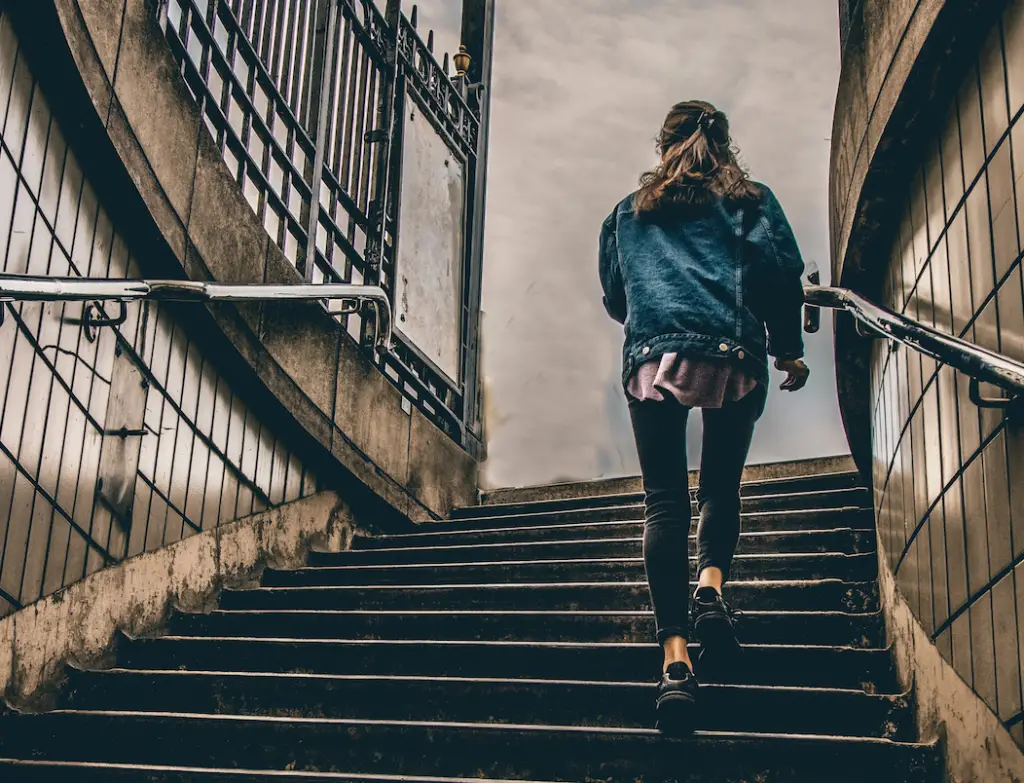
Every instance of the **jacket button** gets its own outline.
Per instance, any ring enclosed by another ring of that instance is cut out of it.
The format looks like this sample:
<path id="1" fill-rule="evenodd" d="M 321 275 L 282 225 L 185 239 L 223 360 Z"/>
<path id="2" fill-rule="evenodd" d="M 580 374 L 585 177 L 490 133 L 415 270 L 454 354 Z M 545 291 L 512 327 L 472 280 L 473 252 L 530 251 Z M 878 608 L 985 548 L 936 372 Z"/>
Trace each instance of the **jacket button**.
<path id="1" fill-rule="evenodd" d="M 729 346 L 725 343 L 721 343 L 719 346 L 720 351 L 725 352 L 729 351 Z"/>
<path id="2" fill-rule="evenodd" d="M 745 353 L 743 350 L 739 350 L 737 354 L 737 358 L 741 360 L 745 359 Z"/>
<path id="3" fill-rule="evenodd" d="M 649 346 L 645 346 L 642 350 L 643 355 L 648 355 L 650 352 L 650 348 Z"/>

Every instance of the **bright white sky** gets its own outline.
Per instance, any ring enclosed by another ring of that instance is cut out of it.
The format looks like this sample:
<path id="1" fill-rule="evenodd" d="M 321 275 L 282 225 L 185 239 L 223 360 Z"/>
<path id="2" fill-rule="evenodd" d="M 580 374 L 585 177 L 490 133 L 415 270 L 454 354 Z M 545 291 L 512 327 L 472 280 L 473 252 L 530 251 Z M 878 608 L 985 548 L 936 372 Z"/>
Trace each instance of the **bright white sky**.
<path id="1" fill-rule="evenodd" d="M 679 100 L 699 98 L 713 102 L 729 114 L 735 139 L 753 176 L 771 185 L 787 211 L 807 261 L 815 260 L 826 278 L 829 264 L 827 193 L 831 123 L 839 71 L 838 4 L 827 0 L 582 0 L 498 0 L 483 303 L 488 451 L 484 481 L 491 487 L 636 474 L 639 470 L 619 378 L 621 328 L 604 315 L 595 259 L 600 222 L 654 161 L 653 140 L 668 108 Z M 809 387 L 797 395 L 774 392 L 756 433 L 750 462 L 764 462 L 847 453 L 836 401 L 829 320 L 818 335 L 808 337 Z M 420 31 L 435 27 L 438 54 L 457 49 L 461 0 L 429 0 L 420 3 Z M 688 448 L 693 468 L 699 451 L 699 416 L 692 417 Z"/>

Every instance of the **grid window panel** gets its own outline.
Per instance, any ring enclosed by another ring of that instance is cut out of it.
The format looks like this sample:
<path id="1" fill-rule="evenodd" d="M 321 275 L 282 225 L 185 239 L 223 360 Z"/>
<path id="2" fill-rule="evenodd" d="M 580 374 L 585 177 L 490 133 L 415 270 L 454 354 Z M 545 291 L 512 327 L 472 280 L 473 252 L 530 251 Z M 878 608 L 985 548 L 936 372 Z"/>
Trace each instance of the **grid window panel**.
<path id="1" fill-rule="evenodd" d="M 1024 6 L 1018 1 L 1009 4 L 1003 21 L 1004 49 L 1008 81 L 1008 94 L 1011 114 L 1015 115 L 1024 105 Z"/>
<path id="2" fill-rule="evenodd" d="M 981 310 L 995 283 L 992 258 L 991 227 L 986 181 L 986 177 L 983 173 L 981 178 L 967 197 L 966 206 L 968 242 L 970 263 L 969 270 L 972 284 L 973 308 L 975 313 Z"/>
<path id="3" fill-rule="evenodd" d="M 997 713 L 1002 720 L 1007 720 L 1018 714 L 1022 708 L 1021 695 L 1020 658 L 1015 600 L 1014 574 L 1010 570 L 992 588 L 994 655 L 996 675 Z"/>
<path id="4" fill-rule="evenodd" d="M 976 68 L 972 68 L 965 78 L 958 96 L 962 156 L 965 182 L 970 183 L 983 168 L 985 159 L 984 139 L 978 79 Z"/>
<path id="5" fill-rule="evenodd" d="M 971 594 L 977 593 L 990 579 L 988 536 L 984 487 L 984 474 L 981 460 L 976 459 L 965 469 L 963 483 L 964 505 L 964 513 L 966 528 L 969 586 Z"/>
<path id="6" fill-rule="evenodd" d="M 943 504 L 947 561 L 947 581 L 950 609 L 952 613 L 965 605 L 968 596 L 967 563 L 967 554 L 963 506 L 960 481 L 957 480 L 943 498 Z"/>
<path id="7" fill-rule="evenodd" d="M 972 633 L 972 665 L 974 677 L 974 688 L 978 695 L 990 705 L 997 704 L 994 639 L 991 592 L 986 592 L 972 604 L 970 609 Z"/>
<path id="8" fill-rule="evenodd" d="M 1008 142 L 1000 145 L 988 169 L 989 197 L 991 206 L 993 247 L 993 256 L 995 268 L 995 280 L 1002 280 L 1013 263 L 1017 260 L 1019 247 L 1010 151 L 1010 146 Z"/>
<path id="9" fill-rule="evenodd" d="M 995 26 L 982 47 L 979 65 L 982 94 L 983 114 L 986 144 L 985 148 L 987 153 L 991 153 L 996 147 L 1008 126 L 1008 118 L 1005 67 L 1003 55 L 1001 31 L 1000 26 Z"/>
<path id="10" fill-rule="evenodd" d="M 1007 356 L 1019 360 L 1024 360 L 1024 298 L 1022 298 L 1022 284 L 1020 267 L 1016 265 L 999 289 L 998 296 L 998 303 L 1000 326 L 1000 351 Z"/>
<path id="11" fill-rule="evenodd" d="M 1010 526 L 1009 491 L 1007 480 L 1007 464 L 1004 432 L 1000 432 L 985 449 L 982 455 L 984 475 L 984 487 L 986 502 L 986 519 L 988 530 L 989 562 L 990 573 L 994 576 L 1007 567 L 1012 559 L 1012 550 Z"/>

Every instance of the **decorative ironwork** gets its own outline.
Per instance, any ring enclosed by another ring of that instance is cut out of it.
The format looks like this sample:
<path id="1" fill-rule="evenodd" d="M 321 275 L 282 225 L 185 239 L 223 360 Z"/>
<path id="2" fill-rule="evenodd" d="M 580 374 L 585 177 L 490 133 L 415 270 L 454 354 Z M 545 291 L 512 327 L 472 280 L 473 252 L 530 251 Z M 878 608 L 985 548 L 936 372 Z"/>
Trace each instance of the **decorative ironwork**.
<path id="1" fill-rule="evenodd" d="M 168 41 L 190 91 L 200 105 L 207 126 L 255 213 L 280 249 L 311 284 L 379 285 L 393 303 L 401 189 L 402 114 L 408 92 L 459 160 L 476 162 L 480 120 L 467 101 L 464 78 L 452 79 L 417 32 L 415 22 L 399 12 L 394 24 L 369 0 L 170 0 L 162 13 Z M 437 372 L 408 339 L 396 333 L 394 350 L 372 356 L 376 364 L 406 397 L 455 440 L 463 443 L 465 388 Z M 372 329 L 359 314 L 334 309 L 350 335 L 371 352 Z M 473 230 L 467 219 L 466 236 Z"/>

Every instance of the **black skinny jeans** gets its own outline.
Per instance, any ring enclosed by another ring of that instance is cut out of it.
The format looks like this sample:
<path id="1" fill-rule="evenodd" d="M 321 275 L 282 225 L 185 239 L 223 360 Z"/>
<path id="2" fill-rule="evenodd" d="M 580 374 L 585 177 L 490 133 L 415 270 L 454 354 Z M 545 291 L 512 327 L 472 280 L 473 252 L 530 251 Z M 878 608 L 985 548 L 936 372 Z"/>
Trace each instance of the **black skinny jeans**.
<path id="1" fill-rule="evenodd" d="M 645 493 L 644 560 L 656 621 L 658 643 L 673 635 L 689 639 L 689 615 L 691 588 L 689 581 L 688 543 L 691 516 L 685 436 L 689 409 L 670 398 L 664 401 L 639 401 L 629 398 L 629 409 L 640 462 Z M 768 389 L 760 385 L 740 400 L 717 409 L 703 409 L 703 438 L 698 502 L 699 520 L 697 532 L 698 575 L 706 567 L 719 567 L 727 580 L 740 533 L 740 482 L 756 422 L 763 411 Z"/>

